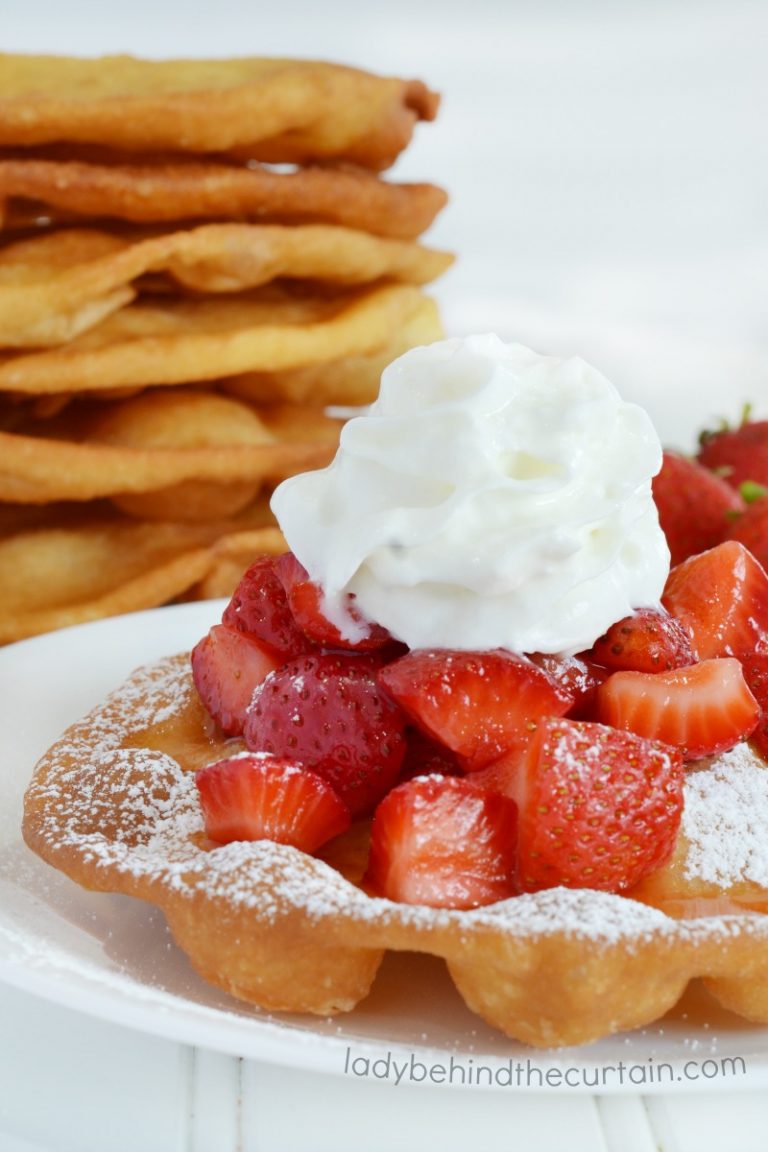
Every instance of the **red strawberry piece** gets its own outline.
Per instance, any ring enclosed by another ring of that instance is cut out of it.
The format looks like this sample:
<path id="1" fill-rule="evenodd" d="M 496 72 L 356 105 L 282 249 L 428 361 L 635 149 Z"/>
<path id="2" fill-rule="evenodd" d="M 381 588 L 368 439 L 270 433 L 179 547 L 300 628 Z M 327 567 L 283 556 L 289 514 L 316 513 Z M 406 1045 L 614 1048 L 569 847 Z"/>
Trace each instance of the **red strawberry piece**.
<path id="1" fill-rule="evenodd" d="M 293 554 L 288 552 L 277 559 L 276 571 L 283 585 L 291 612 L 298 626 L 313 643 L 325 648 L 338 648 L 361 652 L 378 650 L 393 642 L 390 634 L 381 626 L 364 620 L 355 606 L 352 596 L 347 598 L 346 609 L 351 623 L 360 634 L 355 640 L 345 639 L 337 626 L 326 617 L 322 609 L 323 593 L 319 586 L 309 579 L 307 572 Z"/>
<path id="2" fill-rule="evenodd" d="M 734 658 L 712 659 L 664 673 L 616 672 L 597 690 L 597 719 L 616 728 L 660 741 L 679 749 L 685 759 L 693 759 L 726 751 L 741 740 L 748 738 L 759 721 L 760 709 L 745 680 L 740 662 Z"/>
<path id="3" fill-rule="evenodd" d="M 248 748 L 298 760 L 326 779 L 344 800 L 355 816 L 370 811 L 396 781 L 405 752 L 405 717 L 377 683 L 376 673 L 382 662 L 372 657 L 326 652 L 304 656 L 279 667 L 256 689 L 243 732 Z"/>
<path id="4" fill-rule="evenodd" d="M 518 878 L 521 889 L 531 891 L 558 886 L 594 888 L 614 892 L 625 891 L 664 863 L 673 849 L 683 807 L 683 776 L 681 756 L 672 748 L 597 724 L 563 719 L 542 719 L 522 760 L 511 763 L 505 781 L 503 761 L 486 771 L 496 770 L 494 785 L 516 799 L 519 813 L 518 838 Z"/>
<path id="5" fill-rule="evenodd" d="M 764 496 L 748 504 L 744 513 L 732 522 L 729 534 L 730 538 L 739 542 L 746 547 L 765 569 L 768 564 L 768 500 Z"/>
<path id="6" fill-rule="evenodd" d="M 601 666 L 584 653 L 568 657 L 561 657 L 551 654 L 532 653 L 528 658 L 573 697 L 574 702 L 567 715 L 573 718 L 590 718 L 597 688 L 610 674 L 607 668 Z"/>
<path id="7" fill-rule="evenodd" d="M 195 778 L 203 811 L 206 834 L 220 844 L 234 841 L 267 839 L 312 853 L 327 841 L 345 831 L 350 825 L 349 809 L 326 781 L 291 760 L 253 754 L 221 760 L 198 771 Z"/>
<path id="8" fill-rule="evenodd" d="M 743 661 L 742 668 L 747 685 L 755 698 L 760 708 L 760 719 L 750 738 L 752 744 L 764 759 L 768 760 L 768 652 L 753 653 Z"/>
<path id="9" fill-rule="evenodd" d="M 482 791 L 497 792 L 516 800 L 519 793 L 519 779 L 529 753 L 531 740 L 534 738 L 536 729 L 532 729 L 527 742 L 522 742 L 490 764 L 483 768 L 468 774 L 465 778 Z"/>
<path id="10" fill-rule="evenodd" d="M 241 579 L 222 617 L 222 623 L 257 640 L 281 658 L 281 662 L 312 650 L 312 645 L 304 633 L 297 625 L 289 608 L 285 590 L 275 571 L 275 557 L 263 557 L 250 566 Z"/>
<path id="11" fill-rule="evenodd" d="M 399 902 L 449 908 L 473 908 L 516 895 L 515 873 L 517 812 L 513 801 L 506 797 L 476 789 L 465 777 L 427 776 L 414 779 L 395 787 L 379 804 L 372 823 L 370 855 L 366 881 L 374 892 Z"/>
<path id="12" fill-rule="evenodd" d="M 712 433 L 704 433 L 701 438 L 701 447 L 697 457 L 702 465 L 717 472 L 734 488 L 738 489 L 746 481 L 768 486 L 768 421 L 751 422 L 746 420 L 736 429 L 728 428 Z"/>
<path id="13" fill-rule="evenodd" d="M 257 641 L 223 624 L 213 626 L 192 651 L 191 658 L 193 681 L 200 697 L 207 710 L 227 736 L 240 735 L 243 731 L 247 711 L 256 688 L 281 662 L 272 651 Z"/>
<path id="14" fill-rule="evenodd" d="M 455 755 L 442 745 L 433 740 L 415 727 L 408 727 L 405 732 L 406 742 L 406 749 L 399 776 L 399 783 L 423 775 L 449 775 L 458 776 L 464 773 Z"/>
<path id="15" fill-rule="evenodd" d="M 678 564 L 688 557 L 713 547 L 728 537 L 732 517 L 743 510 L 744 502 L 741 496 L 730 484 L 700 463 L 675 453 L 665 452 L 661 469 L 652 482 L 653 495 L 658 511 L 660 525 L 666 536 L 670 550 L 672 564 Z"/>
<path id="16" fill-rule="evenodd" d="M 690 635 L 695 657 L 701 660 L 724 656 L 745 657 L 768 642 L 768 576 L 760 564 L 742 544 L 736 541 L 726 541 L 715 548 L 685 561 L 671 571 L 661 599 L 667 610 L 681 622 Z"/>
<path id="17" fill-rule="evenodd" d="M 663 610 L 644 608 L 619 621 L 597 640 L 590 651 L 591 658 L 599 664 L 614 670 L 631 670 L 652 673 L 692 664 L 694 660 L 690 639 L 686 630 L 676 619 Z"/>
<path id="18" fill-rule="evenodd" d="M 465 769 L 472 771 L 490 763 L 521 740 L 526 740 L 535 721 L 543 715 L 563 715 L 574 703 L 573 695 L 530 661 L 503 650 L 476 653 L 437 649 L 413 651 L 383 668 L 379 675 L 380 682 L 421 729 L 457 755 Z"/>

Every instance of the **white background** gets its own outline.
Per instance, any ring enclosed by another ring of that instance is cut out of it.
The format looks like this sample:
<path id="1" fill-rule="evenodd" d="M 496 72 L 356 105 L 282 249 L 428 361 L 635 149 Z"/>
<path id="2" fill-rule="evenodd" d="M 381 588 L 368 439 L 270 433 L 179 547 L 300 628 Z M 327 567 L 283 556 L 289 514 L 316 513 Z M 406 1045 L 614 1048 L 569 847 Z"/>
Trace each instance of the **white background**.
<path id="1" fill-rule="evenodd" d="M 389 0 L 378 4 L 363 0 L 210 0 L 206 5 L 178 0 L 133 0 L 123 3 L 52 0 L 0 0 L 0 45 L 8 50 L 72 52 L 134 51 L 154 55 L 251 53 L 327 58 L 426 80 L 444 95 L 438 123 L 419 127 L 413 146 L 393 171 L 401 179 L 430 179 L 447 187 L 453 199 L 428 238 L 458 253 L 458 264 L 436 289 L 450 331 L 493 329 L 546 351 L 583 355 L 601 367 L 628 396 L 644 398 L 666 439 L 686 442 L 691 428 L 752 398 L 768 415 L 768 146 L 766 142 L 768 6 L 763 0 L 657 0 L 568 2 L 505 0 Z"/>

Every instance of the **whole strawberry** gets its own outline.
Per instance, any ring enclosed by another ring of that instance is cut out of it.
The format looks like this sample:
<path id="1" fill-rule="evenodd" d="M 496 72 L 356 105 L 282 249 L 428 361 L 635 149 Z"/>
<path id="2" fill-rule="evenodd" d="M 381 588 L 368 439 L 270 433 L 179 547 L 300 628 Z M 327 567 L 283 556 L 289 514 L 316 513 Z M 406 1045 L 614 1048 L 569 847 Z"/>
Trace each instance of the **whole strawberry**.
<path id="1" fill-rule="evenodd" d="M 700 463 L 722 476 L 733 488 L 739 489 L 746 481 L 768 486 L 768 421 L 750 421 L 748 406 L 744 412 L 741 424 L 735 428 L 726 427 L 715 432 L 704 432 L 701 437 L 701 445 L 698 457 Z"/>
<path id="2" fill-rule="evenodd" d="M 328 781 L 356 816 L 370 811 L 397 780 L 405 752 L 405 717 L 375 679 L 382 662 L 376 657 L 334 652 L 321 652 L 294 659 L 276 669 L 256 688 L 246 718 L 244 736 L 249 749 L 289 758 L 302 764 Z"/>
<path id="3" fill-rule="evenodd" d="M 742 497 L 729 483 L 700 463 L 667 450 L 664 454 L 662 468 L 652 482 L 653 495 L 658 511 L 660 525 L 666 536 L 671 555 L 671 563 L 675 565 L 722 542 L 728 536 L 733 516 L 739 514 L 745 507 Z"/>

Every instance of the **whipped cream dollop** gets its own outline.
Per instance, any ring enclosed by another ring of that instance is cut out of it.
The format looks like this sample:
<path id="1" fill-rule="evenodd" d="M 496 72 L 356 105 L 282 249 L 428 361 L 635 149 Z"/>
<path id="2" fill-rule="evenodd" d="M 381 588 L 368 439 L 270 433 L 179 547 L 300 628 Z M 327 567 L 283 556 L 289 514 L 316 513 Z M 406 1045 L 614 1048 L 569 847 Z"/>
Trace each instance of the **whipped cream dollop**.
<path id="1" fill-rule="evenodd" d="M 610 625 L 639 607 L 657 606 L 669 569 L 669 553 L 651 494 L 651 477 L 661 468 L 661 445 L 648 415 L 640 407 L 623 401 L 612 383 L 580 358 L 558 359 L 485 335 L 444 341 L 409 351 L 384 370 L 378 401 L 344 426 L 336 458 L 327 468 L 289 478 L 276 489 L 271 503 L 289 546 L 324 592 L 324 611 L 350 640 L 364 634 L 345 608 L 351 593 L 360 612 L 412 648 L 492 649 L 569 654 L 589 647 Z"/>

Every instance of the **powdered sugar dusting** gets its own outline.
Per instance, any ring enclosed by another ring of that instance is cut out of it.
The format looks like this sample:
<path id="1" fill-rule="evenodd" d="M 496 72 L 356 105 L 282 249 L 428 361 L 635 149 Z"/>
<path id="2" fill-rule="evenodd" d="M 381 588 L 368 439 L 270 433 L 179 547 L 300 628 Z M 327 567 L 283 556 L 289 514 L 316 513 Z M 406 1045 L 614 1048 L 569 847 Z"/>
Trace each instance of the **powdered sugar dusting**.
<path id="1" fill-rule="evenodd" d="M 176 657 L 139 671 L 100 708 L 70 730 L 42 760 L 28 795 L 38 811 L 37 831 L 54 861 L 74 852 L 79 860 L 190 898 L 194 894 L 247 911 L 267 923 L 298 914 L 310 923 L 341 919 L 371 926 L 371 937 L 385 941 L 388 928 L 406 928 L 427 938 L 446 929 L 497 931 L 517 940 L 559 934 L 632 949 L 652 937 L 691 939 L 732 936 L 742 931 L 768 936 L 768 918 L 738 916 L 676 922 L 655 909 L 620 896 L 586 889 L 557 889 L 514 898 L 472 911 L 439 910 L 370 897 L 323 861 L 269 841 L 235 843 L 211 849 L 206 843 L 193 773 L 163 751 L 135 746 L 142 731 L 182 716 L 189 707 L 193 690 L 186 660 Z M 719 884 L 745 875 L 768 884 L 768 842 L 762 845 L 758 828 L 768 829 L 768 770 L 744 745 L 690 773 L 684 831 L 691 841 L 691 874 L 715 878 Z M 212 747 L 211 760 L 243 753 Z"/>
<path id="2" fill-rule="evenodd" d="M 739 882 L 749 882 L 768 889 L 768 766 L 747 744 L 742 743 L 724 754 L 703 762 L 701 767 L 689 773 L 686 782 L 682 829 L 689 842 L 685 871 L 686 877 L 713 883 L 725 889 Z"/>

